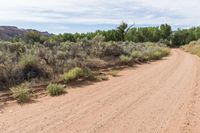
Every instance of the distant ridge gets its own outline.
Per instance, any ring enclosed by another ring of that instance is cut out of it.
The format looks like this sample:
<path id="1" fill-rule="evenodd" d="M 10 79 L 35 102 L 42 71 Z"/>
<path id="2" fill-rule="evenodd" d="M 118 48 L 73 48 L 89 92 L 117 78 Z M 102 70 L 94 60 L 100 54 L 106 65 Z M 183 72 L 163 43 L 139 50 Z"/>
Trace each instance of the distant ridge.
<path id="1" fill-rule="evenodd" d="M 15 37 L 19 37 L 17 36 L 21 37 L 25 36 L 25 34 L 29 31 L 36 31 L 40 33 L 40 34 L 45 36 L 49 36 L 54 35 L 47 32 L 43 32 L 33 29 L 21 29 L 15 26 L 0 26 L 0 40 L 9 40 Z"/>

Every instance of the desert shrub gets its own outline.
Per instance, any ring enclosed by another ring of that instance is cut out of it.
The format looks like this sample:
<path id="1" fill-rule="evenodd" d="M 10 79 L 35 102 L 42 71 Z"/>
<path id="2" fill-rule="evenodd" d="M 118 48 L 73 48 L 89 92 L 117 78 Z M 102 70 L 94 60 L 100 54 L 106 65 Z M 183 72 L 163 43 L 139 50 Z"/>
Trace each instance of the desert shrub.
<path id="1" fill-rule="evenodd" d="M 120 71 L 114 70 L 112 70 L 108 72 L 108 74 L 114 77 L 117 77 L 119 72 Z"/>
<path id="2" fill-rule="evenodd" d="M 22 56 L 20 60 L 19 64 L 23 66 L 28 66 L 31 65 L 29 66 L 34 65 L 38 63 L 37 61 L 37 57 L 31 54 L 26 54 Z"/>
<path id="3" fill-rule="evenodd" d="M 64 93 L 64 89 L 63 85 L 59 84 L 52 84 L 52 83 L 48 85 L 47 88 L 48 93 L 52 96 L 56 96 L 61 94 Z"/>
<path id="4" fill-rule="evenodd" d="M 90 58 L 86 60 L 85 61 L 85 66 L 88 68 L 95 69 L 100 68 L 102 68 L 107 67 L 105 66 L 109 64 L 104 60 L 97 58 Z"/>
<path id="5" fill-rule="evenodd" d="M 98 81 L 105 81 L 109 79 L 106 75 L 95 75 L 93 80 Z"/>
<path id="6" fill-rule="evenodd" d="M 196 41 L 194 41 L 187 45 L 183 46 L 182 45 L 182 49 L 186 51 L 187 52 L 191 53 L 192 54 L 196 54 L 194 55 L 200 56 L 200 40 Z"/>
<path id="7" fill-rule="evenodd" d="M 68 42 L 70 41 L 63 42 L 63 39 L 57 38 L 50 38 L 44 41 L 44 45 L 37 41 L 31 44 L 27 44 L 23 42 L 18 42 L 14 43 L 10 42 L 0 41 L 0 90 L 16 85 L 20 84 L 26 81 L 30 81 L 34 79 L 55 79 L 58 75 L 63 74 L 62 78 L 64 82 L 68 82 L 79 79 L 93 79 L 97 75 L 90 71 L 84 68 L 89 68 L 95 70 L 102 68 L 107 68 L 111 66 L 120 65 L 130 65 L 135 62 L 141 62 L 149 60 L 158 59 L 169 54 L 169 49 L 164 45 L 160 43 L 146 43 L 122 42 L 106 42 L 102 40 L 106 39 L 101 35 L 97 35 L 93 34 L 88 39 L 81 35 L 79 40 L 78 38 L 75 42 Z M 192 49 L 193 53 L 198 53 L 195 50 L 196 47 Z"/>
<path id="8" fill-rule="evenodd" d="M 165 47 L 161 48 L 161 55 L 162 57 L 166 56 L 170 54 L 170 49 Z"/>
<path id="9" fill-rule="evenodd" d="M 132 60 L 132 58 L 128 56 L 122 55 L 118 58 L 120 59 L 120 63 L 124 65 L 128 65 L 131 64 Z"/>
<path id="10" fill-rule="evenodd" d="M 45 64 L 40 64 L 40 60 L 34 55 L 30 54 L 26 54 L 28 55 L 23 55 L 20 60 L 19 64 L 19 68 L 21 71 L 21 72 L 23 75 L 24 80 L 29 80 L 33 78 L 50 78 L 52 74 L 52 70 L 47 66 L 43 65 Z"/>
<path id="11" fill-rule="evenodd" d="M 157 60 L 161 58 L 162 58 L 162 53 L 159 51 L 155 51 L 151 53 L 150 58 L 152 60 Z"/>
<path id="12" fill-rule="evenodd" d="M 131 53 L 131 57 L 134 59 L 139 60 L 142 56 L 142 52 L 140 51 L 134 51 Z"/>
<path id="13" fill-rule="evenodd" d="M 9 77 L 8 73 L 5 68 L 5 66 L 1 65 L 0 66 L 0 91 L 6 89 L 9 85 Z"/>
<path id="14" fill-rule="evenodd" d="M 162 46 L 162 44 L 157 45 L 159 44 L 148 43 L 144 43 L 142 47 L 137 47 L 137 50 L 131 51 L 133 52 L 129 55 L 132 57 L 133 60 L 144 62 L 142 61 L 156 60 L 168 55 L 170 52 L 169 48 L 165 47 L 165 45 Z"/>
<path id="15" fill-rule="evenodd" d="M 89 68 L 84 68 L 84 69 L 77 67 L 76 67 L 72 69 L 66 73 L 65 72 L 62 76 L 62 80 L 67 83 L 73 81 L 74 81 L 80 78 L 85 79 L 93 79 L 95 75 Z"/>
<path id="16" fill-rule="evenodd" d="M 11 91 L 13 96 L 17 101 L 17 102 L 21 103 L 24 102 L 28 102 L 29 101 L 31 96 L 31 92 L 29 88 L 29 85 L 25 83 L 23 84 L 13 88 L 11 88 Z"/>
<path id="17" fill-rule="evenodd" d="M 169 53 L 169 49 L 164 47 L 160 47 L 156 46 L 157 47 L 151 47 L 148 49 L 149 53 L 149 57 L 151 57 L 148 59 L 153 60 L 157 60 L 162 58 L 163 57 L 168 55 Z"/>
<path id="18" fill-rule="evenodd" d="M 67 83 L 78 79 L 79 78 L 83 76 L 83 69 L 79 68 L 80 67 L 76 67 L 67 72 L 62 75 L 62 77 L 63 81 Z"/>
<path id="19" fill-rule="evenodd" d="M 116 43 L 109 42 L 105 47 L 105 49 L 103 53 L 103 56 L 119 56 L 125 53 L 124 52 L 124 51 L 122 47 Z"/>
<path id="20" fill-rule="evenodd" d="M 87 68 L 85 68 L 83 69 L 83 73 L 82 77 L 86 79 L 93 79 L 95 75 L 96 74 L 92 72 L 91 69 Z"/>

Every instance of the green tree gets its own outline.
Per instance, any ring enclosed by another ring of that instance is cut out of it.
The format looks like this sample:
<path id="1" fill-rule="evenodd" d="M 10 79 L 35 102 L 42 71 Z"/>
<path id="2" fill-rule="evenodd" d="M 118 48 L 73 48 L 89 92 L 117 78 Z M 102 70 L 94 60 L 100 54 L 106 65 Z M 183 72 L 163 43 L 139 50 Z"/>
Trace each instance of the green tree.
<path id="1" fill-rule="evenodd" d="M 167 24 L 162 24 L 161 26 L 160 24 L 161 38 L 162 39 L 169 39 L 170 36 L 172 32 L 171 26 Z"/>
<path id="2" fill-rule="evenodd" d="M 128 24 L 124 22 L 122 22 L 117 28 L 117 30 L 119 41 L 125 41 L 125 37 L 127 32 Z"/>

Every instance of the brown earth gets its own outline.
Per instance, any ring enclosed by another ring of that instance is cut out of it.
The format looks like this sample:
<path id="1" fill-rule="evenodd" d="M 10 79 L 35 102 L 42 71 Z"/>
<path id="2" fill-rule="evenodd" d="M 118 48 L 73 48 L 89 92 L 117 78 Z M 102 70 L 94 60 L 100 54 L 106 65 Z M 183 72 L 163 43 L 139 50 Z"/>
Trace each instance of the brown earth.
<path id="1" fill-rule="evenodd" d="M 170 56 L 159 61 L 143 65 L 138 65 L 133 68 L 126 69 L 120 72 L 120 76 L 116 77 L 104 82 L 101 82 L 68 90 L 69 93 L 58 97 L 45 97 L 38 99 L 35 103 L 22 105 L 12 104 L 0 109 L 0 133 L 36 133 L 40 132 L 51 133 L 164 133 L 200 133 L 200 58 L 177 49 L 173 49 Z"/>

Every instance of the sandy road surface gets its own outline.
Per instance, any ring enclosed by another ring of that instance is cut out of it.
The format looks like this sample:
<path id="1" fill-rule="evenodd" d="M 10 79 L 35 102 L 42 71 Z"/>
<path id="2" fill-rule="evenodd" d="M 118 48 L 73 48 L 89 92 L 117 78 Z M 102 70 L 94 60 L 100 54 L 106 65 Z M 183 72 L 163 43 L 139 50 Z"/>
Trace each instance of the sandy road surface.
<path id="1" fill-rule="evenodd" d="M 49 133 L 127 133 L 187 133 L 200 133 L 200 59 L 197 57 L 189 54 L 177 49 L 173 49 L 169 57 L 165 58 L 161 61 L 153 62 L 149 64 L 139 65 L 134 68 L 127 69 L 120 72 L 120 76 L 104 82 L 95 83 L 95 84 L 74 89 L 70 89 L 68 94 L 54 98 L 46 97 L 39 99 L 36 103 L 20 106 L 15 104 L 1 109 L 0 118 L 0 133 L 36 133 L 40 132 Z"/>

